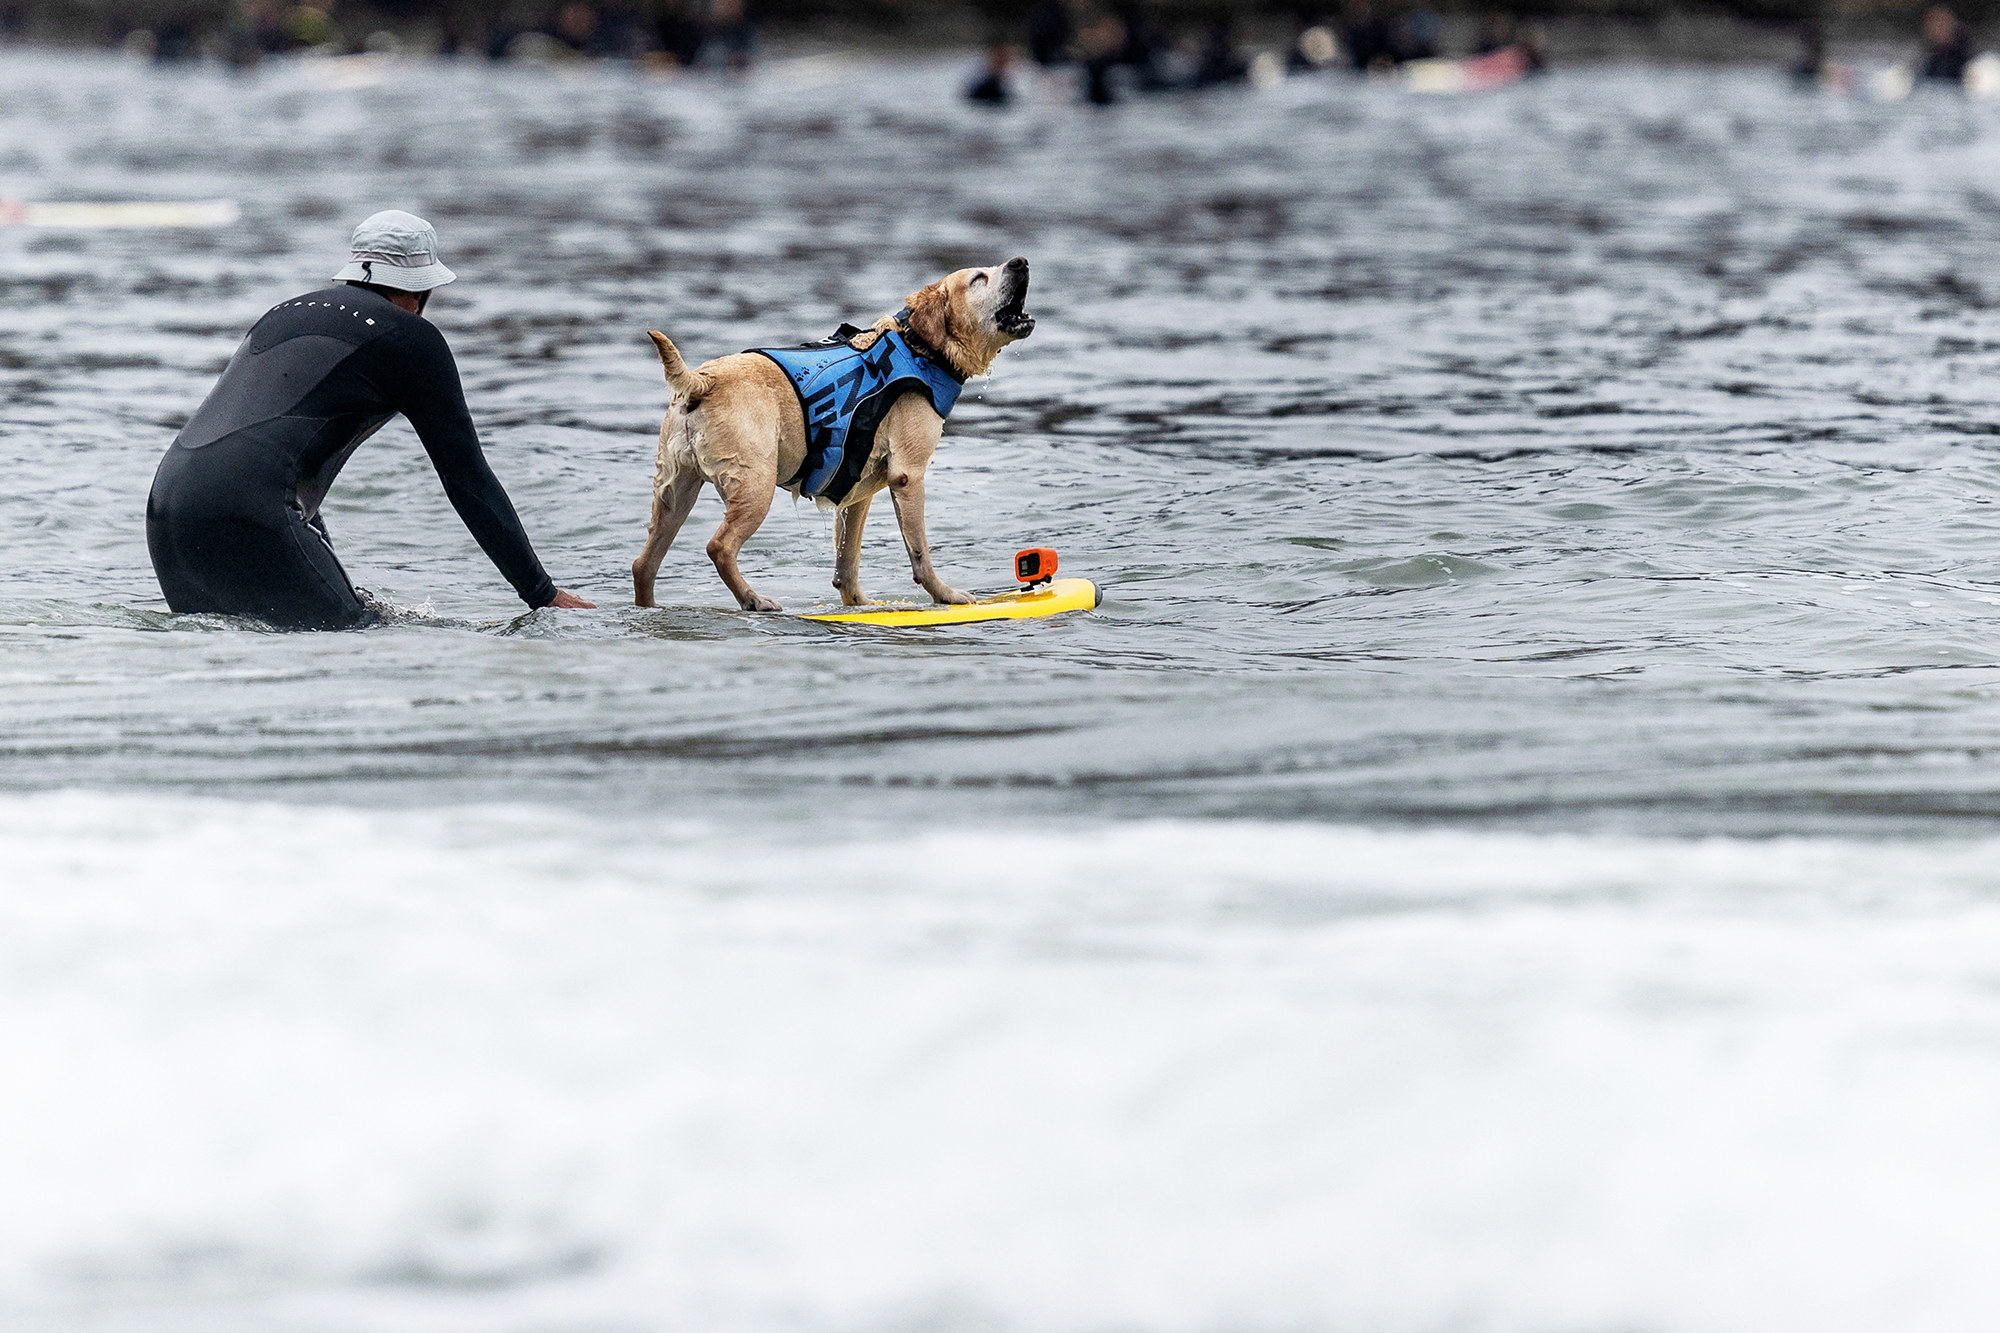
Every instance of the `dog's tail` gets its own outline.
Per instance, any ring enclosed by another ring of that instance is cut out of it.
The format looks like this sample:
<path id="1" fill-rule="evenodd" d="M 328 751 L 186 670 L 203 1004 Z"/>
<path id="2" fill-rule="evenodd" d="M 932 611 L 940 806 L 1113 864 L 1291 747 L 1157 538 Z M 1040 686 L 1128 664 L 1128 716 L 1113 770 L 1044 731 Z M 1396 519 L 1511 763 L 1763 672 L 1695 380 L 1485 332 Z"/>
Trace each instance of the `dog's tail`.
<path id="1" fill-rule="evenodd" d="M 714 387 L 712 378 L 698 370 L 689 370 L 674 344 L 661 332 L 649 330 L 648 335 L 655 345 L 663 365 L 666 380 L 675 395 L 687 405 L 692 406 L 707 396 Z"/>

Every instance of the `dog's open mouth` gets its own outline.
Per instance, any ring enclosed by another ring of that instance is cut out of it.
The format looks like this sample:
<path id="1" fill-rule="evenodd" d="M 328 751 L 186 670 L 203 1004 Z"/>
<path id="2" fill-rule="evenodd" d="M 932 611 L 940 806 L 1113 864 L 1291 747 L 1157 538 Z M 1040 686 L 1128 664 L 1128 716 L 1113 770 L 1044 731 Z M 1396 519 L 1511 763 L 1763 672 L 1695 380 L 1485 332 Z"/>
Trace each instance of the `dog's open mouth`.
<path id="1" fill-rule="evenodd" d="M 1036 321 L 1024 308 L 1029 284 L 1028 273 L 1024 264 L 1020 269 L 1009 268 L 1007 272 L 1013 287 L 1007 299 L 995 314 L 995 323 L 1000 331 L 1012 338 L 1019 339 L 1027 337 L 1034 330 Z"/>

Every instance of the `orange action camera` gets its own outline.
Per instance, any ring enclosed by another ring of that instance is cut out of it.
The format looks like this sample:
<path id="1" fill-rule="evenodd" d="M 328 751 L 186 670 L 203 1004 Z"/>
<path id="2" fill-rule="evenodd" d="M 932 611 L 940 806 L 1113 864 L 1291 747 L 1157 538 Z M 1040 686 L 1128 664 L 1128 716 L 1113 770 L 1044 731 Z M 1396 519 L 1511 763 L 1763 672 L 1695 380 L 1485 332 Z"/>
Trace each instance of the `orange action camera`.
<path id="1" fill-rule="evenodd" d="M 1015 567 L 1016 577 L 1021 583 L 1031 585 L 1052 579 L 1058 567 L 1057 551 L 1049 548 L 1030 548 L 1018 552 L 1015 557 Z"/>

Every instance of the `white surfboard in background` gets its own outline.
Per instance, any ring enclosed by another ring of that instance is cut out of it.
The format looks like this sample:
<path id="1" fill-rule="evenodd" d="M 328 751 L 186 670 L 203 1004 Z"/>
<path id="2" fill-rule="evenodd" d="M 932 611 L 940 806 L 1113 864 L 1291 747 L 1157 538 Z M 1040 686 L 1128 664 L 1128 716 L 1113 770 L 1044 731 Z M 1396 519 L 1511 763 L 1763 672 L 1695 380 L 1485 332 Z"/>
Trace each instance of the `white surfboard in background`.
<path id="1" fill-rule="evenodd" d="M 1401 81 L 1410 91 L 1431 94 L 1485 93 L 1520 81 L 1528 75 L 1531 63 L 1527 49 L 1519 46 L 1509 46 L 1482 56 L 1459 59 L 1426 59 L 1409 61 L 1400 68 Z"/>
<path id="2" fill-rule="evenodd" d="M 1990 100 L 2000 96 L 2000 56 L 1988 51 L 1975 57 L 1967 65 L 1962 77 L 1964 91 L 1969 98 L 1976 100 Z"/>
<path id="3" fill-rule="evenodd" d="M 209 228 L 233 225 L 241 217 L 238 205 L 232 200 L 177 202 L 66 202 L 40 203 L 0 199 L 0 225 L 60 229 L 164 228 Z"/>

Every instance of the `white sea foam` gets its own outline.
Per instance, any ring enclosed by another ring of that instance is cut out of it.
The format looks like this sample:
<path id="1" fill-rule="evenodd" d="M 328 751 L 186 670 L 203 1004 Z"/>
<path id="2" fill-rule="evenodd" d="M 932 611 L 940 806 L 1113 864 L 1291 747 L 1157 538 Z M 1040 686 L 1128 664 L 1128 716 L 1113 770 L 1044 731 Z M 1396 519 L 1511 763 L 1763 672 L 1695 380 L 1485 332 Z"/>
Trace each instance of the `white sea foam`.
<path id="1" fill-rule="evenodd" d="M 75 794 L 0 799 L 0 1306 L 9 1328 L 600 1329 L 1962 1329 L 2000 1299 L 1984 1225 L 2000 1186 L 2000 844 L 1619 840 L 1202 823 L 934 831 L 799 849 L 760 829 L 637 827 L 533 808 L 386 813 Z"/>

